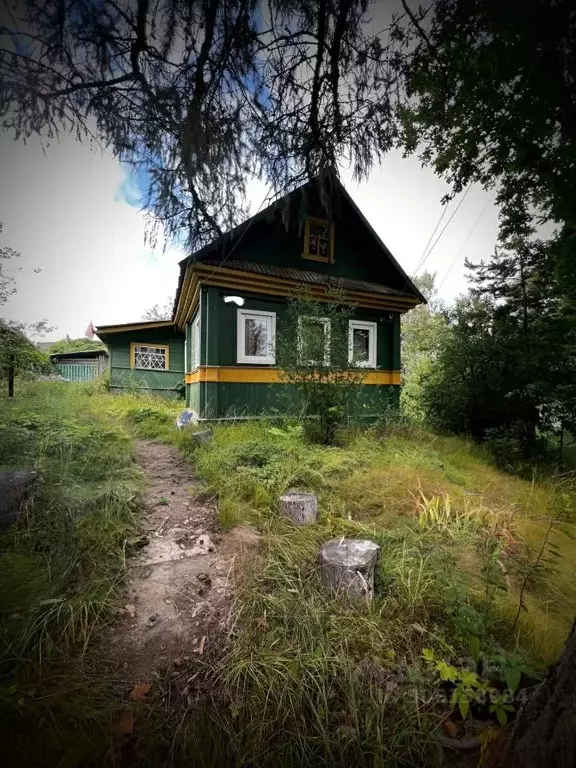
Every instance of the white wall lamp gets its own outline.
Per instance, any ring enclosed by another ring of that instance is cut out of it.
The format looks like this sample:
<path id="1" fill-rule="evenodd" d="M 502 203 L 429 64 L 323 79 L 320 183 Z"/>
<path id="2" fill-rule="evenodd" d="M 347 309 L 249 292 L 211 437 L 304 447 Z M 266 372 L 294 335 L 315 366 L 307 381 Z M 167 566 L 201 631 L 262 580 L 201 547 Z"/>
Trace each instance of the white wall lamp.
<path id="1" fill-rule="evenodd" d="M 235 304 L 239 307 L 242 307 L 244 305 L 245 301 L 243 297 L 233 295 L 229 295 L 224 297 L 224 303 L 231 303 Z"/>

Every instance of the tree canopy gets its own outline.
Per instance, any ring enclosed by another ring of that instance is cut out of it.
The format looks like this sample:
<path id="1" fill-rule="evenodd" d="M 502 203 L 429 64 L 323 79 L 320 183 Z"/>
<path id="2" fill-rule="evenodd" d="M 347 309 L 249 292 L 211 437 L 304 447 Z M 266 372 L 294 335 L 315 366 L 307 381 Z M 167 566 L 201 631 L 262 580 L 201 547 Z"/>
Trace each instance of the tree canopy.
<path id="1" fill-rule="evenodd" d="M 141 318 L 143 321 L 166 320 L 172 319 L 174 303 L 174 299 L 172 296 L 168 296 L 163 304 L 155 304 L 144 312 Z"/>
<path id="2" fill-rule="evenodd" d="M 198 246 L 246 218 L 244 202 L 247 179 L 254 175 L 263 177 L 277 194 L 347 157 L 357 177 L 364 177 L 377 158 L 393 145 L 393 104 L 397 98 L 398 68 L 390 66 L 392 56 L 401 57 L 393 35 L 393 20 L 375 34 L 367 0 L 269 0 L 264 5 L 252 0 L 206 0 L 198 4 L 179 0 L 77 0 L 70 5 L 57 0 L 23 0 L 0 31 L 0 114 L 3 126 L 23 137 L 35 132 L 52 137 L 67 129 L 82 137 L 95 136 L 141 172 L 149 207 L 172 235 L 183 235 L 189 246 Z"/>

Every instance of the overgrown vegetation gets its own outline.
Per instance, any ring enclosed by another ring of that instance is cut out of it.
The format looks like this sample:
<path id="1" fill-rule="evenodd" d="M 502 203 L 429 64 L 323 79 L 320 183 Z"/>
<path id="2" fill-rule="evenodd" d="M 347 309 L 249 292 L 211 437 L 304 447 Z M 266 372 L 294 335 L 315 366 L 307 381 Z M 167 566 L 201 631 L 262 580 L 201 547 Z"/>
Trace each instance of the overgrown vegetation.
<path id="1" fill-rule="evenodd" d="M 82 337 L 83 338 L 74 338 L 66 337 L 66 338 L 55 341 L 48 350 L 49 354 L 53 353 L 57 353 L 81 351 L 106 351 L 106 347 L 104 343 L 99 340 Z"/>
<path id="2" fill-rule="evenodd" d="M 241 758 L 244 765 L 417 765 L 427 761 L 434 734 L 448 714 L 463 734 L 470 716 L 488 723 L 485 739 L 516 713 L 515 693 L 534 680 L 556 658 L 571 624 L 576 598 L 571 572 L 575 543 L 576 500 L 569 482 L 529 481 L 500 473 L 485 450 L 459 438 L 439 437 L 423 431 L 394 428 L 338 433 L 338 445 L 328 448 L 308 443 L 298 422 L 244 423 L 216 427 L 212 445 L 194 449 L 186 435 L 167 430 L 171 406 L 136 408 L 126 400 L 122 406 L 139 433 L 178 443 L 193 454 L 195 468 L 218 505 L 219 520 L 226 529 L 245 522 L 257 526 L 264 537 L 259 554 L 245 575 L 238 595 L 232 648 L 217 671 L 217 701 L 188 719 L 173 747 L 176 762 L 189 759 L 193 744 L 211 742 L 219 760 Z M 318 582 L 317 553 L 322 543 L 339 536 L 367 536 L 381 545 L 375 603 L 352 605 L 332 600 Z M 312 490 L 319 496 L 319 524 L 299 530 L 277 517 L 278 495 L 290 488 Z"/>
<path id="3" fill-rule="evenodd" d="M 136 764 L 155 766 L 169 755 L 174 764 L 223 765 L 420 765 L 428 761 L 438 727 L 448 717 L 463 735 L 471 718 L 487 723 L 485 739 L 516 713 L 515 693 L 534 681 L 557 656 L 569 628 L 576 601 L 571 564 L 576 554 L 576 500 L 568 480 L 531 482 L 498 471 L 483 449 L 463 440 L 384 424 L 365 431 L 339 431 L 333 447 L 310 444 L 297 421 L 246 422 L 216 426 L 212 444 L 197 447 L 187 430 L 176 430 L 173 423 L 180 405 L 149 396 L 109 396 L 92 385 L 43 384 L 13 403 L 2 422 L 12 463 L 34 461 L 47 480 L 41 500 L 2 541 L 7 574 L 1 592 L 4 668 L 10 675 L 2 696 L 15 715 L 6 720 L 14 745 L 35 718 L 43 718 L 48 754 L 106 754 L 111 713 L 119 706 L 102 681 L 91 679 L 89 695 L 71 675 L 72 664 L 113 602 L 114 587 L 123 570 L 124 544 L 133 534 L 133 496 L 138 480 L 131 457 L 129 432 L 176 445 L 191 459 L 202 481 L 201 493 L 213 496 L 223 528 L 249 523 L 263 535 L 259 550 L 238 582 L 230 648 L 211 674 L 212 684 L 202 707 L 182 713 L 177 729 L 170 709 L 151 705 L 137 731 Z M 342 536 L 371 538 L 381 546 L 373 604 L 332 600 L 318 581 L 317 551 L 328 539 Z M 313 490 L 319 498 L 319 523 L 300 529 L 278 517 L 278 495 L 290 488 Z"/>
<path id="4" fill-rule="evenodd" d="M 90 643 L 94 631 L 109 615 L 137 529 L 137 494 L 141 477 L 134 462 L 130 436 L 86 395 L 88 388 L 69 384 L 21 384 L 19 397 L 10 403 L 2 397 L 0 412 L 0 467 L 34 467 L 40 479 L 39 490 L 17 523 L 0 535 L 0 696 L 2 738 L 7 762 L 17 758 L 18 764 L 53 765 L 64 755 L 80 761 L 94 754 L 94 739 L 106 743 L 112 705 L 104 680 L 86 682 L 76 663 Z"/>
<path id="5" fill-rule="evenodd" d="M 295 396 L 295 408 L 302 416 L 305 432 L 311 440 L 329 445 L 334 441 L 336 431 L 347 413 L 353 412 L 358 396 L 358 385 L 365 376 L 361 368 L 352 366 L 349 361 L 350 354 L 348 336 L 349 321 L 354 318 L 354 307 L 347 304 L 341 294 L 333 291 L 330 303 L 317 301 L 303 294 L 295 297 L 289 302 L 287 312 L 276 340 L 276 358 L 285 382 L 292 385 Z"/>

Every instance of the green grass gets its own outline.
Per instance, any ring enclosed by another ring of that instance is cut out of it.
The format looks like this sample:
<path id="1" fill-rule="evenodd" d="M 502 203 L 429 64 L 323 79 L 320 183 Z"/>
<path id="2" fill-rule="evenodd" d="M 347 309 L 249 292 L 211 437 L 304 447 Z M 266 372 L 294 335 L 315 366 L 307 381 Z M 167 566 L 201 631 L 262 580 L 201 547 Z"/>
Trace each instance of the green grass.
<path id="1" fill-rule="evenodd" d="M 431 699 L 439 681 L 432 679 L 422 658 L 424 648 L 459 668 L 470 658 L 493 662 L 502 680 L 509 665 L 529 673 L 554 661 L 569 630 L 576 605 L 574 576 L 576 501 L 570 479 L 526 481 L 498 471 L 483 451 L 465 440 L 406 429 L 343 431 L 336 447 L 307 445 L 298 423 L 279 420 L 215 425 L 213 443 L 197 447 L 187 430 L 177 431 L 173 422 L 182 405 L 147 396 L 110 396 L 93 387 L 48 386 L 25 391 L 2 417 L 8 447 L 2 456 L 37 465 L 46 478 L 45 499 L 2 541 L 10 588 L 3 590 L 2 616 L 13 617 L 4 628 L 18 687 L 6 700 L 29 715 L 45 718 L 49 749 L 79 761 L 91 742 L 93 753 L 105 754 L 107 744 L 99 729 L 114 706 L 104 681 L 91 681 L 91 697 L 79 695 L 83 679 L 62 675 L 62 666 L 82 653 L 96 625 L 104 618 L 123 570 L 124 545 L 133 530 L 133 497 L 138 481 L 132 458 L 131 435 L 174 444 L 191 460 L 206 493 L 213 496 L 223 528 L 250 523 L 262 534 L 260 549 L 237 572 L 233 630 L 224 656 L 212 670 L 203 706 L 176 713 L 154 702 L 141 714 L 134 764 L 220 766 L 417 766 L 429 762 L 432 734 L 449 707 Z M 369 537 L 381 545 L 373 603 L 335 601 L 320 584 L 316 555 L 323 542 L 339 536 Z M 319 520 L 313 527 L 297 528 L 278 517 L 278 497 L 289 488 L 314 491 L 319 499 Z M 41 669 L 51 671 L 45 687 L 53 698 L 43 709 L 25 684 Z M 549 542 L 538 556 L 552 519 Z"/>
<path id="2" fill-rule="evenodd" d="M 103 738 L 108 729 L 111 699 L 103 695 L 98 684 L 85 685 L 78 664 L 96 628 L 107 620 L 125 569 L 125 559 L 137 529 L 137 496 L 142 479 L 133 457 L 131 437 L 121 425 L 99 413 L 83 387 L 52 383 L 19 387 L 15 400 L 0 400 L 0 467 L 35 467 L 41 480 L 41 488 L 15 525 L 0 536 L 0 703 L 5 746 L 18 755 L 18 764 L 51 764 L 57 754 L 92 754 L 95 731 Z"/>
<path id="3" fill-rule="evenodd" d="M 431 647 L 438 658 L 461 665 L 463 659 L 481 656 L 485 663 L 504 657 L 499 673 L 503 681 L 507 664 L 531 671 L 554 662 L 569 631 L 576 606 L 576 588 L 572 575 L 576 544 L 573 538 L 576 501 L 570 481 L 545 479 L 531 482 L 498 471 L 484 451 L 464 440 L 404 429 L 372 430 L 342 433 L 338 447 L 309 446 L 295 422 L 217 424 L 212 444 L 195 449 L 187 432 L 178 434 L 170 425 L 173 406 L 161 406 L 155 416 L 126 400 L 116 402 L 138 433 L 177 444 L 191 458 L 204 485 L 203 491 L 214 495 L 223 528 L 247 522 L 258 527 L 263 536 L 260 554 L 253 558 L 239 585 L 232 648 L 217 671 L 218 701 L 204 708 L 201 720 L 191 716 L 170 745 L 177 764 L 187 762 L 194 744 L 209 744 L 205 765 L 228 759 L 250 766 L 339 765 L 417 765 L 429 759 L 430 735 L 447 709 L 431 705 L 422 689 L 405 679 L 423 674 L 422 649 Z M 344 604 L 327 596 L 318 579 L 317 552 L 324 541 L 342 535 L 370 537 L 381 545 L 376 598 L 371 606 Z M 319 522 L 300 530 L 278 518 L 277 498 L 290 487 L 315 491 L 319 500 Z M 555 521 L 541 560 L 537 557 L 551 520 Z M 233 759 L 214 749 L 215 742 L 229 744 Z M 157 411 L 151 402 L 144 408 Z"/>

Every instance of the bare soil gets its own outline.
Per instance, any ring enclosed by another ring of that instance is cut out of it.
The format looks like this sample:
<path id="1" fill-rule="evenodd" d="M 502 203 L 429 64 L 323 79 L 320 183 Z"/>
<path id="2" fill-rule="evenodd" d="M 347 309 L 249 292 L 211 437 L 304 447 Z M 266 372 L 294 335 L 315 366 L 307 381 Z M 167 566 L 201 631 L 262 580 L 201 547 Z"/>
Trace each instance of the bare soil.
<path id="1" fill-rule="evenodd" d="M 224 651 L 228 641 L 235 571 L 247 553 L 258 545 L 258 532 L 246 527 L 238 527 L 227 534 L 218 527 L 214 505 L 198 495 L 198 482 L 189 466 L 173 447 L 139 439 L 136 443 L 137 457 L 149 483 L 144 498 L 144 516 L 142 548 L 128 561 L 128 574 L 118 618 L 106 633 L 103 644 L 113 680 L 125 695 L 153 697 L 160 696 L 189 706 L 197 696 L 201 682 Z"/>

